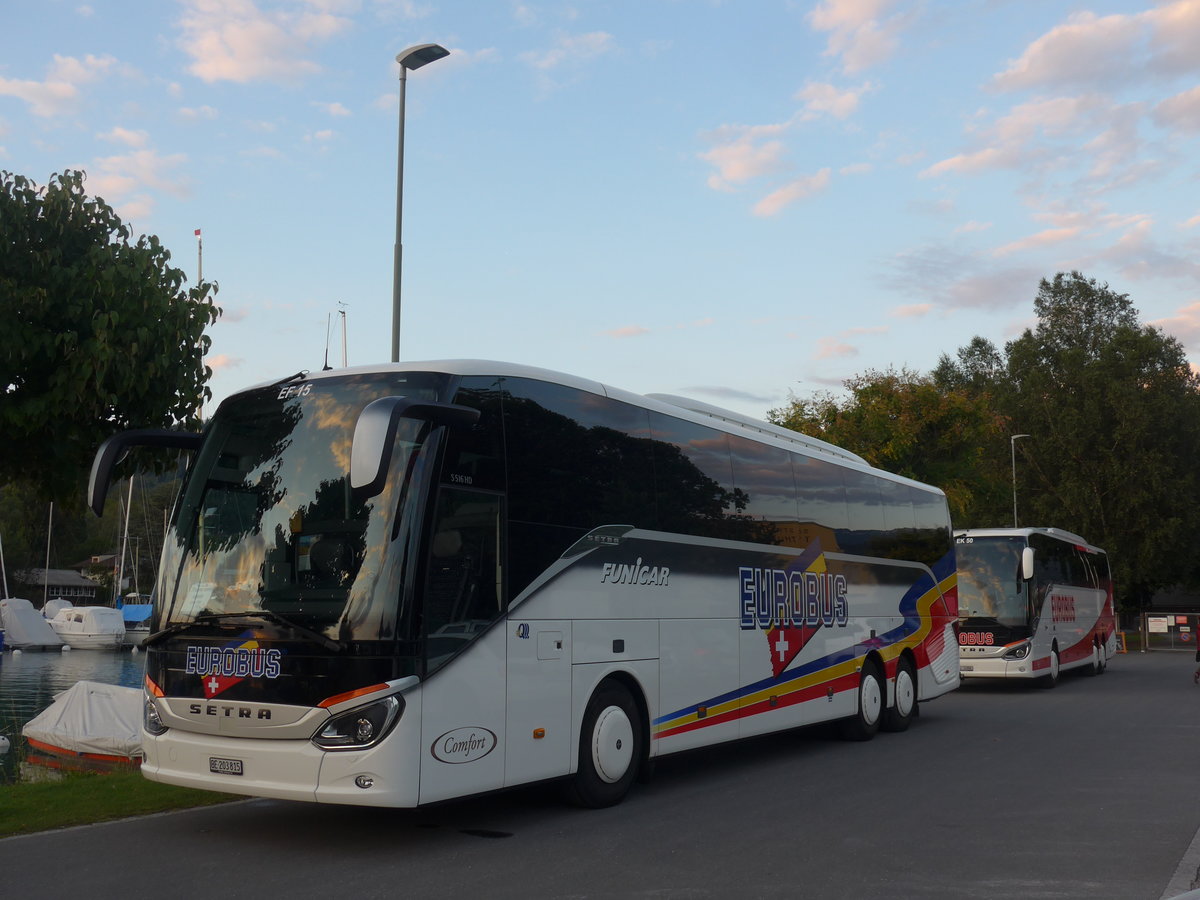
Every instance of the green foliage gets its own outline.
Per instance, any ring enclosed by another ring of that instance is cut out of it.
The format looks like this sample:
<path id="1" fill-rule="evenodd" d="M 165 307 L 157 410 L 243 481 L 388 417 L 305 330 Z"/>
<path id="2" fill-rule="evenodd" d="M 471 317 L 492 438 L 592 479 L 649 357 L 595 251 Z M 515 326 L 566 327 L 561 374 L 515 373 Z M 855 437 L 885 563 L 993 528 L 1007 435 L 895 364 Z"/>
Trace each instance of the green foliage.
<path id="1" fill-rule="evenodd" d="M 849 397 L 842 403 L 826 392 L 807 400 L 793 397 L 788 407 L 771 411 L 767 417 L 773 423 L 826 440 L 859 454 L 879 468 L 935 485 L 944 490 L 955 522 L 984 518 L 996 504 L 1008 481 L 997 473 L 989 448 L 1003 439 L 1005 422 L 992 408 L 988 395 L 962 388 L 941 387 L 933 376 L 889 369 L 883 372 L 868 371 L 845 382 Z"/>
<path id="2" fill-rule="evenodd" d="M 1010 412 L 1013 430 L 1032 435 L 1018 444 L 1022 523 L 1054 525 L 1079 533 L 1110 552 L 1119 590 L 1130 607 L 1141 608 L 1157 588 L 1191 580 L 1195 566 L 1192 534 L 1199 523 L 1200 483 L 1192 456 L 1200 442 L 1200 383 L 1190 369 L 1181 343 L 1153 327 L 1141 325 L 1129 297 L 1074 272 L 1041 283 L 1035 306 L 1039 325 L 1007 345 L 1007 374 L 1003 403 Z"/>
<path id="3" fill-rule="evenodd" d="M 221 314 L 211 298 L 217 288 L 209 282 L 184 289 L 185 273 L 169 265 L 170 255 L 155 236 L 142 236 L 132 243 L 130 230 L 105 202 L 85 195 L 83 172 L 66 171 L 41 188 L 22 176 L 0 171 L 0 301 L 4 324 L 0 328 L 0 434 L 0 485 L 23 479 L 36 487 L 40 497 L 79 507 L 93 454 L 100 443 L 115 431 L 131 427 L 194 425 L 197 409 L 211 395 L 205 383 L 212 373 L 202 362 L 210 341 L 203 331 Z"/>
<path id="4" fill-rule="evenodd" d="M 978 336 L 952 356 L 944 353 L 930 376 L 905 371 L 868 372 L 847 381 L 844 401 L 827 394 L 793 399 L 789 407 L 768 414 L 773 422 L 829 440 L 860 454 L 876 466 L 942 487 L 946 491 L 956 528 L 1011 525 L 1014 453 L 1020 524 L 1058 527 L 1078 533 L 1110 553 L 1119 600 L 1125 609 L 1143 609 L 1156 589 L 1172 584 L 1200 584 L 1195 535 L 1200 529 L 1200 476 L 1193 459 L 1200 442 L 1200 385 L 1178 340 L 1141 323 L 1129 297 L 1074 271 L 1041 281 L 1033 306 L 1039 322 L 1000 352 L 992 342 Z M 1030 436 L 1013 444 L 1014 433 Z"/>

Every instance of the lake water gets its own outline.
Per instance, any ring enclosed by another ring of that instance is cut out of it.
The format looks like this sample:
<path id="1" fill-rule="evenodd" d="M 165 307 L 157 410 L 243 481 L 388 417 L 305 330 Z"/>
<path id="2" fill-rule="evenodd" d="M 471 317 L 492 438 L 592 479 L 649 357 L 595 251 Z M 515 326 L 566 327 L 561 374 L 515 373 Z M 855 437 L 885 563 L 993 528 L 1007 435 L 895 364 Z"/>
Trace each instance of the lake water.
<path id="1" fill-rule="evenodd" d="M 16 653 L 10 650 L 0 651 L 0 733 L 9 739 L 12 748 L 0 758 L 0 784 L 11 783 L 18 778 L 18 761 L 22 744 L 21 727 L 49 705 L 55 695 L 82 680 L 99 682 L 129 687 L 141 687 L 143 683 L 145 659 L 144 653 L 134 654 L 128 648 L 119 651 L 79 650 L 41 652 L 27 651 Z"/>

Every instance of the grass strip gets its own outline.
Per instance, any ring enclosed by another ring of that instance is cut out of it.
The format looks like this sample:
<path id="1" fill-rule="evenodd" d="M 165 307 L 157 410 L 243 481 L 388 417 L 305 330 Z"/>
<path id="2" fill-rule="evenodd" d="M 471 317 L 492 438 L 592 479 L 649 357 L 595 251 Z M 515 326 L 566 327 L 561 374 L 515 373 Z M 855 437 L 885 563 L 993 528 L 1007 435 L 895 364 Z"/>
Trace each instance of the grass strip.
<path id="1" fill-rule="evenodd" d="M 243 798 L 239 796 L 167 785 L 149 781 L 135 769 L 108 773 L 71 773 L 60 781 L 11 784 L 0 786 L 0 838 L 147 814 L 217 804 Z"/>

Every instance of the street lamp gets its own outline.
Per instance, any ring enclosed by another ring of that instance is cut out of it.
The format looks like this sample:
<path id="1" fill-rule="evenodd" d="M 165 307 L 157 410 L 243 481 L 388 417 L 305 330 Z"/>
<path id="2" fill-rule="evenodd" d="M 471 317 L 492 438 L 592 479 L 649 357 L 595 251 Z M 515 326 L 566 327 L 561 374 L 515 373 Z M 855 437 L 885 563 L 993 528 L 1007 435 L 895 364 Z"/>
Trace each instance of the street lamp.
<path id="1" fill-rule="evenodd" d="M 1016 477 L 1015 454 L 1015 444 L 1016 440 L 1032 436 L 1028 434 L 1016 434 L 1011 436 L 1010 440 L 1010 444 L 1012 452 L 1012 479 L 1013 501 L 1013 514 L 1014 528 L 1018 527 L 1017 508 L 1017 488 Z"/>
<path id="2" fill-rule="evenodd" d="M 405 108 L 406 75 L 408 70 L 414 70 L 449 55 L 450 51 L 437 44 L 428 43 L 409 47 L 395 57 L 400 66 L 399 77 L 399 117 L 395 236 L 394 255 L 392 335 L 391 362 L 399 362 L 399 349 L 401 298 L 402 246 L 401 239 L 402 217 Z"/>

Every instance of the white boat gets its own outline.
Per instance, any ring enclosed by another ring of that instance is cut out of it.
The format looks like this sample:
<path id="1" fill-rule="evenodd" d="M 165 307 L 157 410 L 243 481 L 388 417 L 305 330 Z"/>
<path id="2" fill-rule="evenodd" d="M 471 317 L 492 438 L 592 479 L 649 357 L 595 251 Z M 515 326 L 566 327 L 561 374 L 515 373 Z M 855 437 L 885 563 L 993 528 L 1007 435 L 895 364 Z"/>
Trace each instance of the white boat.
<path id="1" fill-rule="evenodd" d="M 61 609 L 49 621 L 53 630 L 61 640 L 74 649 L 120 649 L 125 639 L 125 620 L 121 611 L 110 607 L 88 606 L 73 606 Z"/>
<path id="2" fill-rule="evenodd" d="M 33 750 L 61 759 L 83 762 L 138 764 L 141 756 L 142 697 L 139 689 L 81 680 L 70 688 L 55 695 L 53 703 L 22 727 L 22 733 Z"/>
<path id="3" fill-rule="evenodd" d="M 7 598 L 0 601 L 0 625 L 5 633 L 5 647 L 12 650 L 57 649 L 62 647 L 63 641 L 30 601 L 18 598 Z"/>

